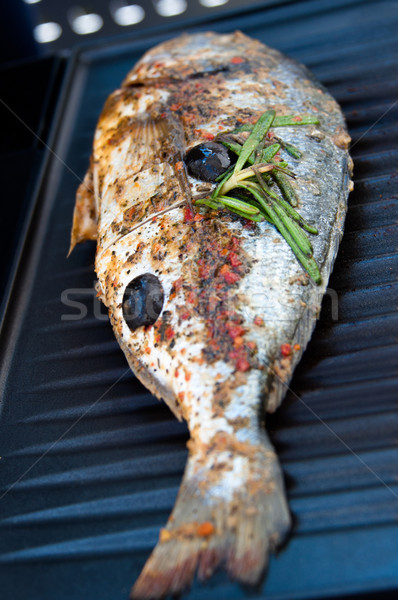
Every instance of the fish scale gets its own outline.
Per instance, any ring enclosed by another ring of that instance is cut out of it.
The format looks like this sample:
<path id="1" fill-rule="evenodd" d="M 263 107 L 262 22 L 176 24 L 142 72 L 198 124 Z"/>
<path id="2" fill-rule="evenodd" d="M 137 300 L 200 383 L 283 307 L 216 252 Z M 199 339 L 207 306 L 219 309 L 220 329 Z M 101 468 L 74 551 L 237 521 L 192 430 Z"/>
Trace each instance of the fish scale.
<path id="1" fill-rule="evenodd" d="M 188 463 L 173 512 L 131 593 L 134 598 L 154 598 L 184 590 L 197 572 L 200 579 L 207 579 L 221 563 L 237 581 L 257 583 L 267 565 L 268 555 L 284 539 L 291 525 L 279 463 L 262 423 L 264 412 L 274 412 L 283 398 L 294 369 L 312 333 L 342 233 L 352 165 L 347 149 L 349 138 L 339 106 L 302 65 L 238 32 L 226 35 L 208 34 L 183 35 L 148 51 L 106 103 L 96 130 L 91 166 L 77 196 L 71 246 L 85 238 L 97 237 L 96 269 L 99 295 L 107 307 L 116 337 L 135 375 L 157 396 L 163 398 L 177 417 L 186 419 L 190 433 Z M 196 211 L 191 206 L 201 182 L 189 175 L 183 160 L 188 150 L 244 123 L 252 124 L 269 108 L 278 115 L 301 114 L 317 116 L 320 125 L 283 127 L 281 138 L 299 148 L 303 155 L 299 162 L 285 156 L 297 176 L 292 183 L 299 198 L 298 212 L 320 231 L 310 239 L 322 279 L 320 286 L 313 284 L 276 228 L 266 221 L 254 224 L 230 212 Z M 125 311 L 126 294 L 133 281 L 144 281 L 149 274 L 160 283 L 164 299 L 162 309 L 150 325 L 130 328 Z"/>

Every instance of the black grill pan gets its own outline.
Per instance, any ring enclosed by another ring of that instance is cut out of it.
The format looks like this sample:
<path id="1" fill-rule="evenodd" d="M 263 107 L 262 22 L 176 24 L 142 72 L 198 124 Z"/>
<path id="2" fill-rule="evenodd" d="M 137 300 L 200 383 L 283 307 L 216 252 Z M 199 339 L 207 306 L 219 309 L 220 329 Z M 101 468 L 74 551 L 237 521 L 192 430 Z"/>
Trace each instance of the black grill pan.
<path id="1" fill-rule="evenodd" d="M 0 336 L 3 393 L 0 408 L 0 575 L 2 600 L 125 600 L 172 508 L 186 459 L 187 429 L 131 375 L 105 316 L 93 294 L 94 244 L 82 245 L 66 260 L 75 190 L 87 167 L 97 117 L 105 100 L 145 50 L 176 32 L 168 28 L 151 37 L 128 38 L 117 44 L 88 46 L 79 50 L 69 62 L 63 94 L 53 126 L 51 149 Z M 268 422 L 284 471 L 295 524 L 289 544 L 271 561 L 268 576 L 258 591 L 246 591 L 220 573 L 205 586 L 194 585 L 186 600 L 242 599 L 393 598 L 398 590 L 398 413 L 397 290 L 398 78 L 398 3 L 385 1 L 314 1 L 266 3 L 266 7 L 232 14 L 226 19 L 185 25 L 187 29 L 241 30 L 305 63 L 342 105 L 353 140 L 355 189 L 350 197 L 346 231 L 316 331 L 296 374 L 283 407 Z"/>

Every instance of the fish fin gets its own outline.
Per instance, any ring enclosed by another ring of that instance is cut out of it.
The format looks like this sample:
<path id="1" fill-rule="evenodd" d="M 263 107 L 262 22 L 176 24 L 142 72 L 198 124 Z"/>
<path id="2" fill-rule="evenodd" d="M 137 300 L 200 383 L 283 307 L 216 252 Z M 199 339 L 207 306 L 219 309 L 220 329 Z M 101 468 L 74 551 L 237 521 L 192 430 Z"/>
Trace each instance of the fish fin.
<path id="1" fill-rule="evenodd" d="M 145 113 L 133 121 L 129 120 L 130 144 L 127 150 L 130 162 L 129 166 L 132 174 L 146 169 L 152 166 L 156 160 L 161 156 L 164 142 L 164 133 L 162 128 L 149 113 Z"/>
<path id="2" fill-rule="evenodd" d="M 189 588 L 196 574 L 200 581 L 210 577 L 218 567 L 224 567 L 232 579 L 251 585 L 257 584 L 266 570 L 270 551 L 274 551 L 283 540 L 290 528 L 290 516 L 285 496 L 281 470 L 274 449 L 264 433 L 263 444 L 256 446 L 255 454 L 237 455 L 235 467 L 239 465 L 238 473 L 223 471 L 219 451 L 213 450 L 202 453 L 191 451 L 181 487 L 173 510 L 165 529 L 161 530 L 159 541 L 146 563 L 131 592 L 131 600 L 145 600 L 179 593 Z M 233 486 L 216 484 L 215 477 L 239 477 L 239 485 Z"/>
<path id="3" fill-rule="evenodd" d="M 180 122 L 171 112 L 165 109 L 161 116 L 147 112 L 142 113 L 135 118 L 125 117 L 118 129 L 120 129 L 125 121 L 129 134 L 129 142 L 126 147 L 126 154 L 128 155 L 129 175 L 142 171 L 166 160 L 172 163 L 176 156 L 182 156 L 185 148 L 183 127 Z M 109 141 L 112 142 L 114 135 L 121 135 L 114 132 L 114 128 L 110 130 L 111 136 Z"/>
<path id="4" fill-rule="evenodd" d="M 70 246 L 68 256 L 70 255 L 76 245 L 85 240 L 97 240 L 97 229 L 98 211 L 94 181 L 94 171 L 92 161 L 86 174 L 77 191 L 73 217 Z"/>

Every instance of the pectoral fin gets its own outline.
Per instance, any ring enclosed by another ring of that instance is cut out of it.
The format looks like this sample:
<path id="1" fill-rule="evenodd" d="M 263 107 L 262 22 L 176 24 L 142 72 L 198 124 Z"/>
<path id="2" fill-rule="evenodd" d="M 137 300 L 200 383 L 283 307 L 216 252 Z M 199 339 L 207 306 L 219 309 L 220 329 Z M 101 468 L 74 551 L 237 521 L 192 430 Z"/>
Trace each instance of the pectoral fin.
<path id="1" fill-rule="evenodd" d="M 98 212 L 95 191 L 93 172 L 93 164 L 91 163 L 84 179 L 77 190 L 75 207 L 74 209 L 73 222 L 71 234 L 71 240 L 68 255 L 69 256 L 77 244 L 83 241 L 97 239 L 97 232 Z"/>

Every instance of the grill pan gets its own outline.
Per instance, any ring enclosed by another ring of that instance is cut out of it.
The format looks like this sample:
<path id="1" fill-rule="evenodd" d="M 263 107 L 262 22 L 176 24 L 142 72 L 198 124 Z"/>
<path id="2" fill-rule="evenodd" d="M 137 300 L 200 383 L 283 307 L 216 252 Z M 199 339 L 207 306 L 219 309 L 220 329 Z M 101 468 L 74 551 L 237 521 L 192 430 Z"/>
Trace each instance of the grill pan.
<path id="1" fill-rule="evenodd" d="M 23 252 L 4 317 L 0 340 L 3 391 L 0 409 L 0 577 L 3 600 L 125 599 L 153 546 L 175 500 L 186 459 L 187 429 L 132 376 L 94 292 L 94 244 L 82 245 L 66 260 L 75 192 L 87 166 L 97 117 L 106 98 L 146 49 L 180 31 L 168 26 L 154 35 L 79 48 L 69 62 L 41 182 Z M 185 22 L 186 31 L 210 29 L 225 32 L 239 29 L 307 64 L 343 107 L 353 142 L 355 191 L 350 195 L 346 230 L 315 333 L 295 375 L 283 406 L 267 423 L 281 461 L 295 526 L 288 544 L 271 560 L 267 580 L 256 590 L 245 590 L 220 572 L 205 586 L 194 585 L 186 600 L 240 599 L 395 598 L 398 587 L 398 474 L 397 231 L 398 3 L 383 1 L 319 1 L 275 3 L 197 24 Z"/>

